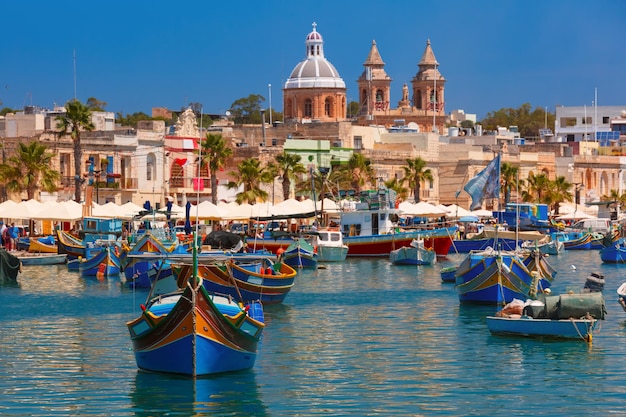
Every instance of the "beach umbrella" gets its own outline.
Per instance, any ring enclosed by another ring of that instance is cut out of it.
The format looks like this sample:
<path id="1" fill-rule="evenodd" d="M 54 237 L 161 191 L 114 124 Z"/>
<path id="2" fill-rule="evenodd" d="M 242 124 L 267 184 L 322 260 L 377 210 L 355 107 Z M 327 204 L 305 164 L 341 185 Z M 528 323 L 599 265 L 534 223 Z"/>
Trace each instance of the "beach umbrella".
<path id="1" fill-rule="evenodd" d="M 493 218 L 493 212 L 488 210 L 480 209 L 476 210 L 471 211 L 471 215 L 478 216 L 476 217 L 483 218 Z"/>

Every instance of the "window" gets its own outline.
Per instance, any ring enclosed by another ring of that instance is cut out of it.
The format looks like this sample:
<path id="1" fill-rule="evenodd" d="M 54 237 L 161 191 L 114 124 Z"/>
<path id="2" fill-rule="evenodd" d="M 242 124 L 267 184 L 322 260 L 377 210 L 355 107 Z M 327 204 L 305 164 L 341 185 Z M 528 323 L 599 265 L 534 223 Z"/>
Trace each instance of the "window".
<path id="1" fill-rule="evenodd" d="M 362 148 L 362 136 L 354 136 L 354 144 L 353 146 L 355 150 L 361 150 Z"/>
<path id="2" fill-rule="evenodd" d="M 312 103 L 311 99 L 306 99 L 304 102 L 304 117 L 312 117 Z"/>
<path id="3" fill-rule="evenodd" d="M 146 174 L 146 180 L 151 181 L 156 179 L 155 172 L 156 163 L 156 159 L 155 154 L 151 153 L 147 155 Z"/>
<path id="4" fill-rule="evenodd" d="M 606 116 L 603 116 L 602 119 L 602 123 L 605 124 L 609 124 L 610 122 L 610 118 Z"/>
<path id="5" fill-rule="evenodd" d="M 330 117 L 331 115 L 331 107 L 332 103 L 330 98 L 326 98 L 324 107 L 325 115 L 326 116 Z"/>
<path id="6" fill-rule="evenodd" d="M 587 125 L 592 124 L 592 119 L 589 115 L 588 117 L 583 117 L 581 120 L 581 121 L 583 125 Z"/>

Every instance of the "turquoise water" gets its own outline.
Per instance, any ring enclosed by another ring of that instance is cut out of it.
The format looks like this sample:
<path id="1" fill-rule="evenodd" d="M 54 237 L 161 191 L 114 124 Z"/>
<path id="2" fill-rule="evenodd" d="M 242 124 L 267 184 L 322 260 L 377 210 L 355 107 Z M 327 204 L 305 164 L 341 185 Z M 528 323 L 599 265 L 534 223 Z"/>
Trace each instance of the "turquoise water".
<path id="1" fill-rule="evenodd" d="M 607 280 L 605 292 L 608 314 L 591 345 L 577 341 L 546 341 L 490 335 L 483 317 L 496 311 L 494 307 L 460 305 L 453 285 L 440 282 L 439 269 L 461 262 L 463 255 L 456 255 L 431 267 L 393 266 L 385 259 L 352 259 L 314 271 L 302 271 L 283 305 L 267 306 L 265 314 L 267 325 L 254 370 L 193 380 L 185 378 L 137 372 L 125 322 L 136 316 L 147 292 L 126 289 L 119 279 L 97 280 L 67 272 L 65 266 L 25 267 L 16 286 L 0 286 L 0 415 L 82 415 L 150 416 L 165 415 L 273 416 L 398 416 L 467 415 L 486 416 L 623 414 L 626 379 L 622 366 L 626 348 L 626 313 L 619 307 L 615 290 L 625 279 L 626 266 L 602 265 L 597 251 L 572 251 L 550 259 L 560 272 L 553 286 L 554 293 L 582 287 L 589 272 L 602 272 Z"/>

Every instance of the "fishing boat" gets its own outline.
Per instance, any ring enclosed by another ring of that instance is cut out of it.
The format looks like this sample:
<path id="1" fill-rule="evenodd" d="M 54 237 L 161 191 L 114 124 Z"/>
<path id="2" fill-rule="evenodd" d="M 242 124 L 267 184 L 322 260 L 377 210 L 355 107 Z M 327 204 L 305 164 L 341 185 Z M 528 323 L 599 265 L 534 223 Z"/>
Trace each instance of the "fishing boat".
<path id="1" fill-rule="evenodd" d="M 288 286 L 293 284 L 296 276 L 296 270 L 289 266 L 281 262 L 273 262 L 268 258 L 264 258 L 249 262 L 241 261 L 235 262 L 234 260 L 229 263 L 232 276 L 237 279 L 245 282 L 272 287 L 281 287 Z"/>
<path id="2" fill-rule="evenodd" d="M 129 287 L 144 288 L 150 288 L 153 282 L 156 278 L 171 275 L 171 265 L 165 258 L 161 259 L 154 256 L 160 254 L 187 253 L 186 248 L 174 242 L 165 241 L 157 237 L 151 232 L 147 231 L 141 235 L 131 247 L 127 245 L 122 245 L 122 253 L 120 259 L 120 266 L 126 278 L 126 282 Z"/>
<path id="3" fill-rule="evenodd" d="M 587 292 L 589 293 L 554 295 L 542 295 L 539 299 L 523 301 L 515 299 L 494 316 L 488 316 L 485 321 L 491 333 L 497 335 L 510 335 L 530 337 L 544 337 L 566 339 L 577 339 L 591 342 L 593 332 L 599 320 L 604 320 L 606 313 L 604 299 L 601 292 Z"/>
<path id="4" fill-rule="evenodd" d="M 557 255 L 563 252 L 564 248 L 564 243 L 557 239 L 552 239 L 550 235 L 546 235 L 543 239 L 535 241 L 531 240 L 525 240 L 521 245 L 522 249 L 536 250 L 545 255 Z"/>
<path id="5" fill-rule="evenodd" d="M 599 251 L 602 262 L 607 263 L 626 263 L 626 240 L 620 237 L 620 240 L 609 246 L 605 246 Z"/>
<path id="6" fill-rule="evenodd" d="M 53 236 L 46 236 L 48 237 L 30 238 L 29 241 L 28 251 L 35 253 L 51 253 L 55 254 L 59 253 L 58 248 Z"/>
<path id="7" fill-rule="evenodd" d="M 83 220 L 84 246 L 85 244 L 84 256 L 79 263 L 79 269 L 82 275 L 104 277 L 112 275 L 118 275 L 121 271 L 121 245 L 117 239 L 122 235 L 122 221 L 118 219 L 109 219 L 90 217 L 85 217 Z"/>
<path id="8" fill-rule="evenodd" d="M 127 323 L 138 367 L 143 370 L 192 376 L 199 376 L 248 369 L 254 366 L 257 355 L 258 344 L 265 326 L 262 306 L 260 302 L 244 303 L 234 301 L 232 297 L 220 295 L 208 292 L 203 285 L 202 278 L 198 276 L 197 249 L 195 244 L 193 250 L 193 273 L 189 276 L 181 274 L 176 282 L 177 289 L 172 292 L 160 292 L 159 289 L 168 287 L 153 286 L 140 316 L 134 320 Z"/>
<path id="9" fill-rule="evenodd" d="M 458 266 L 451 266 L 443 268 L 440 271 L 440 275 L 442 282 L 450 283 L 454 283 L 456 278 L 455 277 L 456 272 L 458 268 Z"/>
<path id="10" fill-rule="evenodd" d="M 322 228 L 317 231 L 318 262 L 340 262 L 345 260 L 349 250 L 348 246 L 343 243 L 343 238 L 342 234 L 338 228 Z"/>
<path id="11" fill-rule="evenodd" d="M 192 376 L 199 376 L 252 368 L 256 359 L 258 346 L 264 327 L 264 323 L 261 304 L 257 303 L 245 305 L 234 302 L 232 298 L 209 293 L 195 276 L 187 282 L 181 291 L 156 296 L 148 301 L 139 317 L 127 323 L 138 367 L 143 370 Z"/>
<path id="12" fill-rule="evenodd" d="M 545 230 L 549 229 L 551 225 L 549 218 L 549 207 L 547 204 L 527 203 L 517 203 L 511 202 L 506 204 L 504 210 L 500 211 L 494 211 L 493 215 L 500 224 L 507 224 L 520 231 Z"/>
<path id="13" fill-rule="evenodd" d="M 424 241 L 420 239 L 414 239 L 409 246 L 405 246 L 390 252 L 390 262 L 395 265 L 433 265 L 437 260 L 436 252 L 431 248 L 426 248 L 424 245 Z"/>
<path id="14" fill-rule="evenodd" d="M 79 270 L 83 276 L 105 276 L 116 275 L 121 272 L 120 261 L 120 251 L 118 246 L 114 244 L 105 244 L 105 245 L 86 248 L 85 257 L 79 263 Z"/>
<path id="15" fill-rule="evenodd" d="M 588 250 L 592 248 L 593 234 L 586 232 L 561 231 L 551 233 L 551 239 L 561 241 L 565 250 Z"/>
<path id="16" fill-rule="evenodd" d="M 47 253 L 20 252 L 19 252 L 15 254 L 24 266 L 37 265 L 51 265 L 62 264 L 66 263 L 67 254 Z"/>
<path id="17" fill-rule="evenodd" d="M 284 250 L 279 250 L 279 260 L 284 263 L 294 268 L 317 268 L 318 259 L 318 255 L 315 248 L 308 241 L 301 237 L 299 237 Z"/>
<path id="18" fill-rule="evenodd" d="M 56 240 L 58 248 L 58 253 L 63 253 L 67 254 L 68 260 L 76 259 L 85 256 L 85 246 L 83 240 L 65 231 L 57 230 L 57 238 Z"/>
<path id="19" fill-rule="evenodd" d="M 453 240 L 451 251 L 458 253 L 468 253 L 472 251 L 478 251 L 483 250 L 489 247 L 495 248 L 499 248 L 506 251 L 514 251 L 526 241 L 535 242 L 545 238 L 545 235 L 537 231 L 515 231 L 503 230 L 498 224 L 497 228 L 484 229 L 479 233 L 470 236 L 466 239 L 457 239 Z"/>
<path id="20" fill-rule="evenodd" d="M 460 302 L 506 304 L 516 298 L 525 300 L 533 294 L 542 292 L 549 288 L 554 275 L 553 268 L 549 269 L 546 258 L 537 258 L 536 254 L 497 250 L 492 248 L 483 251 L 471 252 L 458 267 L 455 276 L 455 286 Z M 525 261 L 531 266 L 530 270 Z"/>
<path id="21" fill-rule="evenodd" d="M 15 256 L 3 248 L 0 248 L 0 283 L 16 283 L 18 274 L 21 272 L 21 263 L 18 257 Z"/>
<path id="22" fill-rule="evenodd" d="M 233 276 L 231 267 L 230 262 L 218 262 L 211 264 L 198 265 L 198 276 L 202 278 L 202 282 L 205 288 L 210 292 L 218 294 L 227 295 L 235 299 L 245 302 L 259 301 L 264 304 L 277 304 L 282 303 L 294 285 L 293 281 L 283 286 L 273 285 L 269 286 L 262 283 L 254 283 L 238 279 Z M 179 281 L 191 275 L 193 271 L 190 265 L 185 264 L 183 265 L 173 265 L 173 277 Z"/>

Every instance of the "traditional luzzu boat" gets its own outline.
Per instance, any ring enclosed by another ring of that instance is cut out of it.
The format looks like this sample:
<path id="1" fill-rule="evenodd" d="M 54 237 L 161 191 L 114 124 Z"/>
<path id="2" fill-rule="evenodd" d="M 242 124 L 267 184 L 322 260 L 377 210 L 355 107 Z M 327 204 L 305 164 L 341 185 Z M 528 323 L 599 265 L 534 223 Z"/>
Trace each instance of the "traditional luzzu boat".
<path id="1" fill-rule="evenodd" d="M 248 369 L 253 367 L 257 356 L 257 348 L 265 325 L 262 306 L 259 302 L 244 304 L 233 301 L 232 297 L 213 294 L 206 290 L 200 277 L 194 273 L 189 280 L 181 277 L 177 282 L 179 289 L 170 293 L 159 293 L 152 291 L 146 304 L 142 306 L 142 313 L 138 318 L 127 323 L 138 368 L 148 371 L 198 376 Z M 195 258 L 193 269 L 197 270 L 197 262 Z"/>
<path id="2" fill-rule="evenodd" d="M 57 239 L 58 253 L 63 253 L 67 254 L 68 261 L 77 259 L 85 257 L 85 246 L 83 240 L 65 231 L 57 230 Z"/>
<path id="3" fill-rule="evenodd" d="M 198 266 L 198 276 L 202 278 L 202 282 L 205 288 L 210 292 L 229 296 L 244 302 L 260 301 L 264 304 L 277 304 L 282 303 L 294 285 L 293 281 L 282 286 L 274 285 L 269 286 L 262 283 L 254 283 L 238 279 L 233 276 L 230 261 L 218 262 L 211 264 L 203 264 Z M 194 272 L 189 264 L 179 265 L 174 264 L 172 268 L 173 276 L 179 280 L 187 278 Z"/>
<path id="4" fill-rule="evenodd" d="M 83 218 L 83 229 L 85 236 L 83 240 L 85 247 L 84 257 L 79 261 L 79 270 L 82 275 L 87 276 L 92 276 L 105 277 L 119 274 L 121 270 L 120 255 L 121 257 L 121 246 L 117 240 L 122 231 L 122 222 L 118 219 L 105 219 L 90 217 Z"/>
<path id="5" fill-rule="evenodd" d="M 579 232 L 555 232 L 551 234 L 552 239 L 562 241 L 565 250 L 587 250 L 592 248 L 593 235 L 587 232 L 583 233 Z"/>
<path id="6" fill-rule="evenodd" d="M 149 232 L 144 232 L 132 246 L 122 245 L 121 268 L 126 278 L 127 285 L 131 287 L 146 288 L 150 288 L 154 280 L 166 276 L 171 275 L 171 267 L 169 262 L 165 258 L 161 259 L 153 255 L 164 255 L 178 253 L 183 254 L 187 253 L 186 247 L 181 246 L 174 242 L 169 241 L 167 242 L 155 236 Z"/>
<path id="7" fill-rule="evenodd" d="M 249 262 L 241 261 L 234 262 L 234 260 L 229 263 L 230 270 L 233 277 L 239 280 L 250 283 L 270 287 L 283 287 L 293 285 L 296 275 L 296 270 L 288 265 L 281 262 L 273 262 L 267 258 L 262 259 Z"/>
<path id="8" fill-rule="evenodd" d="M 543 257 L 538 259 L 531 253 L 521 253 L 509 251 L 501 251 L 490 248 L 484 251 L 471 252 L 459 266 L 455 274 L 455 286 L 460 302 L 466 302 L 496 304 L 506 304 L 516 298 L 521 299 L 526 299 L 533 293 L 542 292 L 550 286 L 555 272 Z M 532 269 L 527 268 L 525 261 L 530 265 Z"/>
<path id="9" fill-rule="evenodd" d="M 24 266 L 41 265 L 52 265 L 63 264 L 66 262 L 67 254 L 46 253 L 21 252 L 16 254 L 16 255 Z"/>
<path id="10" fill-rule="evenodd" d="M 314 269 L 317 268 L 318 260 L 318 255 L 315 248 L 303 238 L 300 237 L 295 239 L 284 251 L 279 250 L 280 258 L 279 256 L 280 261 L 294 268 L 310 268 Z"/>
<path id="11" fill-rule="evenodd" d="M 600 257 L 603 263 L 626 263 L 626 241 L 624 238 L 620 238 L 617 242 L 613 243 L 612 245 L 603 247 L 600 251 Z"/>
<path id="12" fill-rule="evenodd" d="M 593 332 L 597 326 L 598 320 L 604 320 L 606 313 L 605 303 L 601 292 L 584 292 L 579 294 L 547 295 L 540 295 L 538 299 L 524 301 L 516 299 L 508 304 L 494 316 L 486 317 L 487 327 L 493 335 L 507 335 L 533 337 L 568 339 L 576 339 L 591 342 Z"/>

